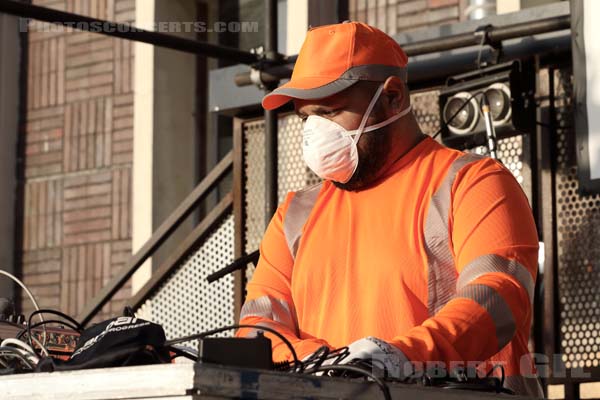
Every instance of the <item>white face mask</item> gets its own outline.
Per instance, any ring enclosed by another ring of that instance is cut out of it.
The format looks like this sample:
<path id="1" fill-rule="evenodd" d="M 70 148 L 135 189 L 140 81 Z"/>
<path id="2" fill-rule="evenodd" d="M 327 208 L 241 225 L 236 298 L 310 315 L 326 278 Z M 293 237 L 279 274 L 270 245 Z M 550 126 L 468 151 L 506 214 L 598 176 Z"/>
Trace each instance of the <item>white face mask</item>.
<path id="1" fill-rule="evenodd" d="M 390 124 L 409 113 L 411 109 L 410 104 L 406 109 L 382 122 L 366 127 L 365 125 L 371 112 L 383 89 L 383 84 L 381 84 L 372 99 L 362 119 L 358 129 L 349 131 L 340 125 L 326 118 L 314 115 L 308 117 L 303 128 L 303 156 L 304 160 L 311 170 L 322 179 L 343 183 L 348 182 L 356 170 L 359 161 L 357 145 L 362 133 L 373 131 Z"/>

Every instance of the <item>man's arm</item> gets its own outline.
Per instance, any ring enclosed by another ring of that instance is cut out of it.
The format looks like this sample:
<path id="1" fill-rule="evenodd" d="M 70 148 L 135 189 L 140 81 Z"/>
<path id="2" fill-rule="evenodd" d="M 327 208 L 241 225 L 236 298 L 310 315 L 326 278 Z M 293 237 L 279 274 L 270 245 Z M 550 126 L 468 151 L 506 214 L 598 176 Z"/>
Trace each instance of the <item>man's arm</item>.
<path id="1" fill-rule="evenodd" d="M 269 327 L 276 330 L 292 343 L 298 357 L 302 359 L 322 346 L 327 346 L 326 342 L 317 338 L 300 339 L 295 309 L 291 294 L 291 279 L 294 262 L 288 248 L 283 231 L 283 219 L 290 201 L 294 194 L 290 193 L 286 198 L 282 205 L 278 208 L 267 229 L 260 246 L 260 257 L 257 267 L 251 280 L 247 286 L 247 297 L 240 316 L 240 324 L 247 324 Z M 265 332 L 265 336 L 269 337 L 272 341 L 273 359 L 277 361 L 286 360 L 292 360 L 292 355 L 285 343 L 275 335 Z M 256 330 L 247 328 L 242 328 L 235 335 L 239 337 L 255 336 Z"/>
<path id="2" fill-rule="evenodd" d="M 532 314 L 533 288 L 537 271 L 538 239 L 530 208 L 526 197 L 511 173 L 490 159 L 486 159 L 463 168 L 458 175 L 452 191 L 452 210 L 450 218 L 451 247 L 458 273 L 457 294 L 433 316 L 404 335 L 393 338 L 390 342 L 402 351 L 409 360 L 428 361 L 484 361 L 500 351 L 520 331 L 527 338 Z"/>

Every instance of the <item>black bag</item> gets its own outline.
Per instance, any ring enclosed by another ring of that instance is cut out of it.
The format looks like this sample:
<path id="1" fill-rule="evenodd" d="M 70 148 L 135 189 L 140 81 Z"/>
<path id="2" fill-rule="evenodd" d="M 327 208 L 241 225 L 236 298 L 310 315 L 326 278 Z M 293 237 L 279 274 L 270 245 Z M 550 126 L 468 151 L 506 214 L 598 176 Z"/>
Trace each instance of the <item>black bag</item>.
<path id="1" fill-rule="evenodd" d="M 74 352 L 67 361 L 62 362 L 48 358 L 40 362 L 37 367 L 38 371 L 66 370 L 154 364 L 170 362 L 169 352 L 164 346 L 166 339 L 164 331 L 160 325 L 134 317 L 124 316 L 101 322 L 83 331 Z"/>

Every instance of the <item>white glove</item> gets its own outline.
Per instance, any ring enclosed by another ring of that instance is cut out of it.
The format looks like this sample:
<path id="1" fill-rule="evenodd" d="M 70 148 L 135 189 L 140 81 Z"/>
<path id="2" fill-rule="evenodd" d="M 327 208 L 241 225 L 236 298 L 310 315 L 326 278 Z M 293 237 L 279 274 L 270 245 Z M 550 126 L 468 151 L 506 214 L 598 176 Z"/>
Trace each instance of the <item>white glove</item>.
<path id="1" fill-rule="evenodd" d="M 369 336 L 358 340 L 348 345 L 349 355 L 342 360 L 339 364 L 347 364 L 357 359 L 370 361 L 376 367 L 380 368 L 384 367 L 387 371 L 389 377 L 399 379 L 403 379 L 412 374 L 412 365 L 400 349 L 376 337 Z"/>

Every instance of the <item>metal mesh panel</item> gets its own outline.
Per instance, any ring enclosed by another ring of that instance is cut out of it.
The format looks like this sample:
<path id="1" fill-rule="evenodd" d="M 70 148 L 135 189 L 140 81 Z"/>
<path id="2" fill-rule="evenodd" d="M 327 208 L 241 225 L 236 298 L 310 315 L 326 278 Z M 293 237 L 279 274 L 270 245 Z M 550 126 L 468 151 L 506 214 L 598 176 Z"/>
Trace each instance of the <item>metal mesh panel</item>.
<path id="1" fill-rule="evenodd" d="M 599 350 L 600 342 L 600 293 L 597 289 L 600 285 L 600 232 L 598 228 L 600 220 L 600 195 L 582 196 L 578 193 L 578 185 L 575 152 L 575 135 L 573 129 L 573 119 L 571 70 L 556 71 L 555 79 L 557 117 L 557 170 L 555 187 L 557 200 L 558 284 L 560 314 L 561 352 L 567 368 L 599 366 L 600 354 Z"/>
<path id="2" fill-rule="evenodd" d="M 243 129 L 245 144 L 245 170 L 247 182 L 245 190 L 246 218 L 246 244 L 245 249 L 247 253 L 257 250 L 266 227 L 265 222 L 265 200 L 264 139 L 264 122 L 260 120 L 245 123 Z M 288 114 L 279 116 L 278 127 L 278 202 L 282 202 L 288 192 L 297 190 L 320 180 L 305 164 L 302 157 L 301 141 L 302 137 L 302 121 L 294 114 Z M 250 279 L 254 269 L 249 265 L 246 278 Z"/>
<path id="3" fill-rule="evenodd" d="M 289 114 L 279 118 L 278 141 L 279 139 L 278 162 L 278 193 L 279 201 L 282 202 L 288 192 L 298 190 L 306 186 L 321 181 L 306 165 L 303 160 L 302 151 L 302 120 L 294 114 Z"/>
<path id="4" fill-rule="evenodd" d="M 505 166 L 512 172 L 516 179 L 522 186 L 529 182 L 531 178 L 529 166 L 530 164 L 529 155 L 531 154 L 525 151 L 528 147 L 529 143 L 529 136 L 519 135 L 497 141 L 498 143 L 498 156 Z"/>
<path id="5" fill-rule="evenodd" d="M 440 126 L 439 115 L 439 108 L 438 104 L 439 90 L 422 92 L 411 94 L 411 103 L 413 112 L 420 127 L 423 133 L 430 135 L 434 135 L 438 131 Z"/>
<path id="6" fill-rule="evenodd" d="M 264 132 L 264 122 L 261 120 L 244 123 L 243 132 L 245 144 L 245 166 L 246 184 L 244 190 L 246 209 L 246 253 L 257 250 L 265 228 L 265 168 L 264 159 L 265 155 Z"/>
<path id="7" fill-rule="evenodd" d="M 244 123 L 243 128 L 245 159 L 245 166 L 246 184 L 244 190 L 244 196 L 246 212 L 246 218 L 245 235 L 246 239 L 245 250 L 247 254 L 258 249 L 262 236 L 266 228 L 265 219 L 265 165 L 264 160 L 265 154 L 264 131 L 264 120 L 250 122 Z M 254 268 L 252 264 L 248 264 L 246 271 L 246 277 L 248 281 L 254 272 Z"/>
<path id="8" fill-rule="evenodd" d="M 525 135 L 517 135 L 503 139 L 497 140 L 497 154 L 499 159 L 507 169 L 511 171 L 517 182 L 521 185 L 531 204 L 532 189 L 531 184 L 530 154 L 529 150 L 529 136 Z M 466 151 L 478 154 L 487 155 L 489 149 L 485 146 L 479 146 Z"/>
<path id="9" fill-rule="evenodd" d="M 165 330 L 167 338 L 174 338 L 188 335 L 220 327 L 234 323 L 234 311 L 233 276 L 229 275 L 211 284 L 206 281 L 207 276 L 233 261 L 234 239 L 234 225 L 233 216 L 228 216 L 221 224 L 208 238 L 160 287 L 151 298 L 146 301 L 140 308 L 138 316 L 161 324 Z M 225 332 L 219 336 L 232 336 L 233 332 Z M 196 346 L 196 340 L 189 345 Z"/>

